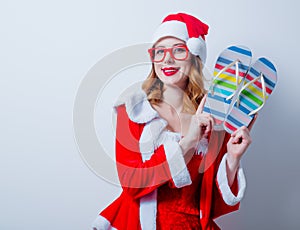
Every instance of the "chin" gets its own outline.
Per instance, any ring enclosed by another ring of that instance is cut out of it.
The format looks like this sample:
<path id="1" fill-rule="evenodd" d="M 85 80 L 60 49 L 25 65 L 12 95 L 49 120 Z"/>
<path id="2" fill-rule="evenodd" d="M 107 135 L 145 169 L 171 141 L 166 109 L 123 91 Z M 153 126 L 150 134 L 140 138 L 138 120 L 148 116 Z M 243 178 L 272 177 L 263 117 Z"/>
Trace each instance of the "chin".
<path id="1" fill-rule="evenodd" d="M 172 87 L 177 87 L 183 89 L 186 87 L 186 81 L 184 82 L 173 80 L 175 81 L 169 80 L 167 81 L 163 81 L 164 85 Z"/>

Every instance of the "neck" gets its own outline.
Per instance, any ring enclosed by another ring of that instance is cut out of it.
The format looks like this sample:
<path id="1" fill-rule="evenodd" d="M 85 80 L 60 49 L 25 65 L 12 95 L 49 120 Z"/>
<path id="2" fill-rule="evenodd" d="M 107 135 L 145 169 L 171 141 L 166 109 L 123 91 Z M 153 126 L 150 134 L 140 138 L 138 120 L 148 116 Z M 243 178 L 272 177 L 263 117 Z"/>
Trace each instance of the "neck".
<path id="1" fill-rule="evenodd" d="M 170 106 L 174 109 L 175 109 L 178 114 L 182 111 L 183 105 L 183 100 L 184 92 L 181 88 L 174 86 L 165 86 L 163 94 L 163 98 L 164 102 Z"/>

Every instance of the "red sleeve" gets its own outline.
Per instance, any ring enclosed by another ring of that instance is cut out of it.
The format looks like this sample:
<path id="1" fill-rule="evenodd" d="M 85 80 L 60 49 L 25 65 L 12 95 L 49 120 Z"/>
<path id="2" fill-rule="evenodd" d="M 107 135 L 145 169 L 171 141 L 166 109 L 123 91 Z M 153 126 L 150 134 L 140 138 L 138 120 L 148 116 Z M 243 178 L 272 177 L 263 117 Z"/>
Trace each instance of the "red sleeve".
<path id="1" fill-rule="evenodd" d="M 171 178 L 170 170 L 167 162 L 163 144 L 159 146 L 152 155 L 150 159 L 143 162 L 139 147 L 139 140 L 144 127 L 144 125 L 136 123 L 130 120 L 126 112 L 125 106 L 119 106 L 117 109 L 118 114 L 117 118 L 116 135 L 116 157 L 119 179 L 124 191 L 135 198 L 139 198 L 151 192 Z"/>
<path id="2" fill-rule="evenodd" d="M 240 202 L 239 202 L 234 205 L 230 205 L 225 202 L 217 180 L 217 177 L 215 180 L 213 191 L 212 208 L 213 218 L 217 218 L 218 217 L 229 213 L 235 211 L 239 209 Z M 230 136 L 227 132 L 222 146 L 222 147 L 218 156 L 217 162 L 219 162 L 217 164 L 219 167 L 216 168 L 216 174 L 218 172 L 222 160 L 227 151 L 227 143 L 230 137 Z M 231 193 L 235 196 L 237 196 L 239 189 L 237 174 L 234 181 L 232 185 L 229 189 Z"/>
<path id="3" fill-rule="evenodd" d="M 213 215 L 213 219 L 218 217 L 229 213 L 235 211 L 239 209 L 239 207 L 240 203 L 236 203 L 238 204 L 232 206 L 225 203 L 217 185 L 214 186 L 213 194 L 214 192 L 213 203 L 212 211 Z M 238 185 L 236 177 L 235 180 L 232 186 L 231 187 L 232 193 L 236 195 L 238 191 Z"/>

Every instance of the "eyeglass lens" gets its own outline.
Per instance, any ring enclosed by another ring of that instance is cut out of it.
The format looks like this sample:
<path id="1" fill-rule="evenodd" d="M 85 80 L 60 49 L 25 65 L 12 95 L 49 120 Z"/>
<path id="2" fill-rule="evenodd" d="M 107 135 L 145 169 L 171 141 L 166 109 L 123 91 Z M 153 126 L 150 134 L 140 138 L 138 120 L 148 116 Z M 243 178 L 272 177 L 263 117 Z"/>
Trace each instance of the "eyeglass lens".
<path id="1" fill-rule="evenodd" d="M 171 57 L 177 60 L 185 60 L 187 57 L 187 52 L 188 52 L 186 47 L 182 46 L 175 46 L 171 48 L 154 48 L 153 50 L 152 57 L 151 57 L 153 61 L 158 62 L 159 62 L 163 61 L 165 57 L 167 52 L 169 52 L 171 55 Z"/>

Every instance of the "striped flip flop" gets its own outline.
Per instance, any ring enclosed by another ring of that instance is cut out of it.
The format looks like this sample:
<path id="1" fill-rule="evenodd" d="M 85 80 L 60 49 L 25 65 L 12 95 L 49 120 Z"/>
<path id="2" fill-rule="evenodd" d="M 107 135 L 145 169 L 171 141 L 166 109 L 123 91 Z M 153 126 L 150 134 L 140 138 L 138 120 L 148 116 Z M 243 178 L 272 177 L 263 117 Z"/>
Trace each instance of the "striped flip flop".
<path id="1" fill-rule="evenodd" d="M 236 94 L 239 85 L 240 85 L 249 69 L 250 64 L 252 56 L 250 49 L 244 46 L 230 46 L 221 52 L 216 62 L 214 72 L 214 77 L 211 85 L 209 89 L 206 101 L 203 112 L 210 114 L 214 117 L 215 126 L 214 127 L 215 130 L 224 130 L 223 125 L 224 120 L 228 110 L 233 98 Z"/>
<path id="2" fill-rule="evenodd" d="M 225 119 L 224 124 L 224 128 L 227 132 L 232 133 L 237 129 L 242 126 L 248 126 L 256 113 L 263 107 L 267 99 L 273 91 L 277 81 L 277 76 L 276 69 L 272 63 L 265 57 L 261 57 L 252 65 L 248 73 L 245 77 L 244 84 L 237 95 L 236 100 L 234 105 L 228 113 Z"/>

